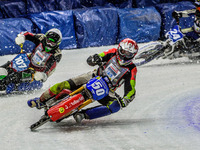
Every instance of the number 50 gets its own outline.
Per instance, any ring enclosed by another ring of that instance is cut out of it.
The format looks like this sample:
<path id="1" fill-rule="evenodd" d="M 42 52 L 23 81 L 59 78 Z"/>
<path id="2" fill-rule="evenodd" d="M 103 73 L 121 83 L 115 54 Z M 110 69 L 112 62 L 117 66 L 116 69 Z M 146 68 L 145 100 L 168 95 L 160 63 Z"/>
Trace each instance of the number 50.
<path id="1" fill-rule="evenodd" d="M 97 96 L 100 96 L 104 94 L 105 92 L 106 91 L 102 88 L 102 84 L 100 82 L 96 82 L 92 84 L 93 89 L 94 89 Z"/>

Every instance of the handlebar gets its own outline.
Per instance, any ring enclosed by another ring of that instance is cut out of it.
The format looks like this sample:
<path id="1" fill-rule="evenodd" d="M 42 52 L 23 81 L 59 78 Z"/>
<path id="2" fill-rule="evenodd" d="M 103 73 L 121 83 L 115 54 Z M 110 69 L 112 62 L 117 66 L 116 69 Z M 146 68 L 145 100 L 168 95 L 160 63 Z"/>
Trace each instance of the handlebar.
<path id="1" fill-rule="evenodd" d="M 22 53 L 23 53 L 23 44 L 24 43 L 20 44 L 21 51 L 19 52 Z"/>
<path id="2" fill-rule="evenodd" d="M 179 23 L 179 19 L 183 16 L 176 11 L 174 11 L 172 12 L 172 16 L 176 21 L 177 25 L 179 25 L 180 21 Z"/>

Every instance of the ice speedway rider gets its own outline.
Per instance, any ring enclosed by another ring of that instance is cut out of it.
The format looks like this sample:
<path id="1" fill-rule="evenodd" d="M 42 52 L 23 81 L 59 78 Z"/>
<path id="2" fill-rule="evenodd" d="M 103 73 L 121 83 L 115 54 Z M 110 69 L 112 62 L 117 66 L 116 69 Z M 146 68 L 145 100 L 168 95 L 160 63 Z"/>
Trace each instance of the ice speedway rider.
<path id="1" fill-rule="evenodd" d="M 12 62 L 8 62 L 0 67 L 2 69 L 6 70 L 8 75 L 0 81 L 0 92 L 2 93 L 6 92 L 7 85 L 10 83 L 14 83 L 16 85 L 26 81 L 26 82 L 30 82 L 34 80 L 38 81 L 45 82 L 50 75 L 52 74 L 56 67 L 57 63 L 59 63 L 62 57 L 62 54 L 60 49 L 59 48 L 59 44 L 61 43 L 62 37 L 60 30 L 54 28 L 47 31 L 46 34 L 35 34 L 25 31 L 27 32 L 23 32 L 19 33 L 15 39 L 15 43 L 18 45 L 24 44 L 25 40 L 29 40 L 35 44 L 35 48 L 33 50 L 29 55 L 28 53 L 28 57 L 30 61 L 30 67 L 29 69 L 22 72 L 14 72 L 14 70 L 10 67 L 11 63 Z"/>
<path id="2" fill-rule="evenodd" d="M 134 99 L 135 95 L 135 91 L 136 77 L 137 69 L 135 65 L 132 61 L 138 51 L 138 46 L 136 42 L 132 39 L 126 38 L 120 42 L 117 49 L 115 48 L 110 49 L 99 54 L 94 54 L 93 56 L 89 56 L 87 60 L 88 65 L 93 66 L 100 64 L 98 63 L 103 63 L 103 70 L 109 70 L 112 74 L 112 83 L 114 91 L 124 83 L 124 96 L 118 101 L 115 96 L 109 95 L 102 99 L 98 101 L 101 105 L 95 107 L 82 110 L 74 115 L 76 122 L 79 123 L 84 119 L 93 119 L 101 117 L 106 116 L 119 111 L 121 107 L 125 107 Z M 86 83 L 92 78 L 102 73 L 102 67 L 98 67 L 98 69 L 89 72 L 70 79 L 56 84 L 51 87 L 40 96 L 40 98 L 35 98 L 27 101 L 29 107 L 35 107 L 39 109 L 46 104 L 45 103 L 49 98 L 54 96 L 61 92 L 64 88 L 72 91 L 76 89 Z"/>
<path id="3" fill-rule="evenodd" d="M 177 22 L 179 22 L 179 18 L 186 17 L 190 17 L 191 15 L 195 15 L 194 24 L 193 26 L 189 28 L 181 29 L 181 32 L 185 35 L 184 39 L 185 38 L 186 45 L 188 44 L 193 45 L 194 43 L 197 44 L 197 47 L 192 50 L 195 52 L 199 52 L 200 42 L 200 0 L 196 0 L 195 3 L 196 9 L 187 10 L 181 11 L 174 11 L 172 14 L 173 18 L 175 18 Z"/>
<path id="4" fill-rule="evenodd" d="M 189 17 L 191 15 L 195 14 L 194 25 L 192 27 L 184 29 L 181 29 L 182 32 L 188 37 L 190 37 L 194 39 L 195 40 L 200 40 L 199 38 L 200 36 L 200 0 L 196 0 L 195 4 L 196 8 L 196 9 L 187 10 L 181 11 L 174 11 L 172 14 L 173 17 L 177 20 L 182 17 Z"/>

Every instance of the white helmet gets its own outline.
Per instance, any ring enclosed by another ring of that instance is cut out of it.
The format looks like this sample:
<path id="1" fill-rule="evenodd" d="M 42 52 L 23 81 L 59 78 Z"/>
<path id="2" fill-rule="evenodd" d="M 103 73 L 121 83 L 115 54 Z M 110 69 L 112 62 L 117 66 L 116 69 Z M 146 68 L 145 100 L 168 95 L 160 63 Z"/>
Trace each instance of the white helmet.
<path id="1" fill-rule="evenodd" d="M 55 48 L 61 43 L 62 37 L 62 33 L 60 32 L 61 31 L 55 28 L 52 29 L 48 30 L 45 35 L 46 37 L 46 43 L 45 50 L 48 52 Z"/>
<path id="2" fill-rule="evenodd" d="M 119 44 L 116 55 L 117 55 L 118 63 L 121 65 L 125 65 L 125 66 L 130 64 L 137 53 L 138 51 L 138 47 L 137 43 L 133 40 L 129 38 L 125 38 L 127 39 L 122 40 Z"/>

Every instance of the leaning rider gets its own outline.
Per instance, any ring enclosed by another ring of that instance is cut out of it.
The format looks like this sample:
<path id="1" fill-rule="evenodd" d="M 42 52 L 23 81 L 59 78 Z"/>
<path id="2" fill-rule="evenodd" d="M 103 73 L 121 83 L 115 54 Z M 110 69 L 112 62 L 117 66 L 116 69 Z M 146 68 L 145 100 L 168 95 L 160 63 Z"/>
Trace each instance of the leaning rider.
<path id="1" fill-rule="evenodd" d="M 181 29 L 181 32 L 185 34 L 186 36 L 187 37 L 191 39 L 192 40 L 196 41 L 200 41 L 200 14 L 200 0 L 196 0 L 195 3 L 196 9 L 187 10 L 181 11 L 174 11 L 172 14 L 172 15 L 177 21 L 178 23 L 179 19 L 179 18 L 184 17 L 190 17 L 191 15 L 195 15 L 194 24 L 193 26 L 189 28 Z"/>
<path id="2" fill-rule="evenodd" d="M 124 96 L 118 101 L 116 97 L 109 95 L 102 99 L 98 101 L 100 105 L 95 107 L 82 110 L 74 115 L 76 122 L 79 123 L 84 119 L 93 119 L 101 117 L 106 116 L 119 111 L 121 107 L 125 107 L 134 99 L 135 95 L 135 91 L 136 77 L 137 69 L 135 65 L 132 61 L 138 51 L 138 46 L 136 42 L 132 39 L 126 38 L 120 42 L 117 49 L 115 48 L 110 49 L 99 54 L 95 54 L 92 56 L 88 56 L 87 63 L 91 66 L 98 65 L 96 64 L 103 63 L 103 67 L 105 71 L 110 69 L 118 73 L 113 73 L 113 78 L 111 78 L 114 91 L 124 83 Z M 42 94 L 40 98 L 31 99 L 27 102 L 30 107 L 35 107 L 39 109 L 43 107 L 47 101 L 49 99 L 54 96 L 58 94 L 64 89 L 68 89 L 72 91 L 76 89 L 84 84 L 86 84 L 89 80 L 97 75 L 101 75 L 101 66 L 98 69 L 90 72 L 62 82 L 54 85 Z"/>
<path id="3" fill-rule="evenodd" d="M 32 52 L 28 56 L 30 60 L 30 67 L 28 70 L 21 72 L 15 72 L 10 66 L 11 62 L 8 62 L 0 67 L 1 68 L 8 72 L 6 73 L 8 74 L 4 79 L 0 80 L 0 90 L 1 92 L 5 92 L 8 84 L 10 83 L 14 83 L 16 85 L 22 82 L 31 82 L 33 79 L 37 81 L 45 82 L 49 76 L 53 73 L 56 67 L 56 66 L 60 61 L 62 56 L 61 51 L 59 48 L 59 44 L 61 43 L 62 37 L 60 30 L 54 28 L 47 31 L 46 34 L 35 34 L 25 31 L 27 32 L 22 32 L 18 34 L 15 40 L 16 44 L 19 45 L 24 44 L 25 40 L 29 40 L 35 44 L 35 47 Z"/>

